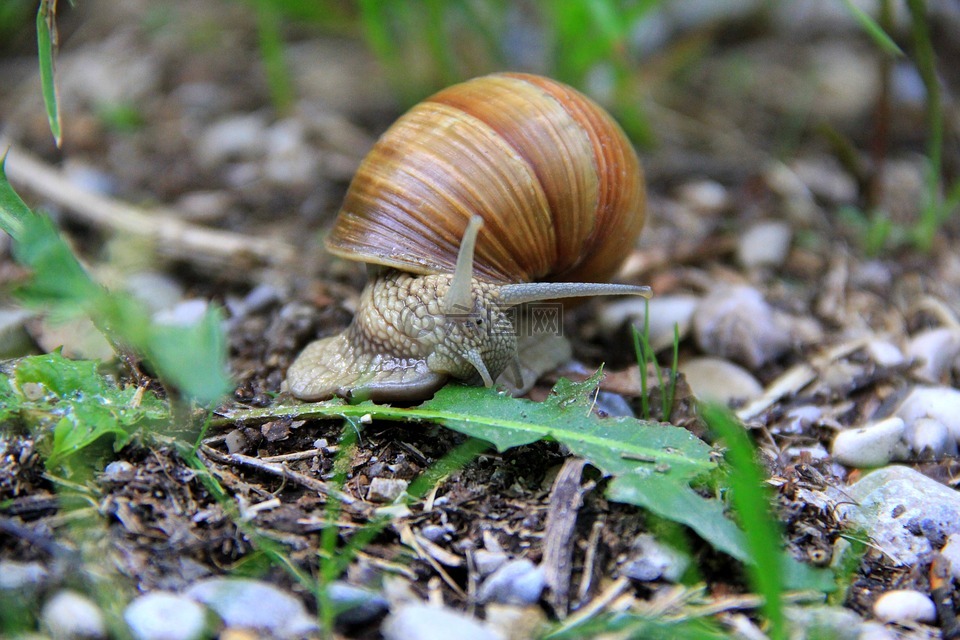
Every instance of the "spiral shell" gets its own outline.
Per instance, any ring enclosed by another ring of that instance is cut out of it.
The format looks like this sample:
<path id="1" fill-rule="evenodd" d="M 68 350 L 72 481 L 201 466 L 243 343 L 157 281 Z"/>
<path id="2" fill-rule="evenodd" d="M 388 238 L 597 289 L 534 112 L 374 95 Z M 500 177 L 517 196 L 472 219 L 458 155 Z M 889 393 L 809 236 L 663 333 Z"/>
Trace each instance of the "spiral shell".
<path id="1" fill-rule="evenodd" d="M 476 214 L 485 221 L 476 246 L 475 276 L 495 282 L 527 282 L 536 280 L 603 281 L 609 279 L 632 248 L 644 222 L 645 195 L 639 159 L 622 130 L 600 105 L 560 82 L 529 74 L 507 73 L 481 77 L 444 89 L 412 108 L 385 132 L 364 160 L 350 186 L 327 245 L 332 254 L 419 274 L 452 273 L 467 222 Z"/>

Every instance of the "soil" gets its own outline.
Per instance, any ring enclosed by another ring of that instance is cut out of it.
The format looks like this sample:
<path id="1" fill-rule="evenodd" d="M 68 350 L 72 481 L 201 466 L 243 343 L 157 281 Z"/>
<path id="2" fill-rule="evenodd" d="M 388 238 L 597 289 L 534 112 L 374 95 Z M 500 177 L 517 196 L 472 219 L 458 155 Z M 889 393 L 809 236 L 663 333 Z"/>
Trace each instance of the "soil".
<path id="1" fill-rule="evenodd" d="M 947 221 L 926 253 L 904 243 L 870 256 L 863 243 L 868 232 L 845 209 L 883 208 L 897 225 L 914 225 L 923 194 L 924 104 L 906 89 L 881 89 L 882 57 L 856 29 L 835 31 L 769 26 L 733 37 L 712 24 L 686 34 L 710 43 L 694 62 L 677 69 L 651 63 L 648 114 L 659 143 L 642 153 L 649 189 L 649 220 L 640 243 L 620 273 L 621 281 L 650 284 L 658 296 L 689 294 L 702 297 L 729 284 L 749 285 L 794 322 L 791 348 L 749 371 L 766 388 L 793 367 L 816 362 L 816 381 L 777 399 L 745 421 L 767 465 L 790 552 L 806 562 L 826 567 L 846 530 L 825 501 L 810 501 L 825 485 L 844 486 L 860 474 L 809 452 L 844 428 L 865 423 L 923 379 L 911 363 L 881 366 L 857 350 L 822 361 L 825 351 L 869 334 L 903 346 L 920 330 L 956 322 L 960 306 L 957 220 Z M 0 134 L 85 184 L 103 185 L 108 196 L 146 210 L 158 202 L 201 226 L 276 243 L 273 258 L 169 251 L 142 243 L 60 205 L 49 208 L 94 273 L 106 281 L 133 271 L 157 271 L 182 287 L 182 297 L 208 299 L 228 308 L 230 365 L 238 387 L 222 409 L 269 406 L 277 400 L 287 366 L 309 341 L 347 326 L 365 280 L 364 267 L 332 259 L 319 248 L 355 167 L 378 134 L 402 111 L 383 74 L 358 38 L 290 26 L 288 59 L 298 101 L 287 115 L 275 111 L 258 53 L 255 15 L 246 4 L 171 2 L 156 10 L 132 0 L 62 6 L 60 67 L 65 134 L 62 150 L 54 148 L 42 106 L 32 43 L 13 40 L 0 54 Z M 39 561 L 68 583 L 87 570 L 95 549 L 106 553 L 126 593 L 181 589 L 201 577 L 241 571 L 307 596 L 284 568 L 265 562 L 259 543 L 277 543 L 306 574 L 316 573 L 327 500 L 297 478 L 331 479 L 343 425 L 335 422 L 278 420 L 255 426 L 231 425 L 209 433 L 200 457 L 239 506 L 241 517 L 226 511 L 171 446 L 127 446 L 115 458 L 129 464 L 119 475 L 98 474 L 86 511 L 102 535 L 78 533 L 77 512 L 65 509 L 27 434 L 10 434 L 0 469 L 0 558 Z M 402 576 L 421 597 L 473 612 L 478 573 L 465 560 L 471 551 L 499 545 L 508 555 L 541 562 L 554 482 L 568 455 L 558 444 L 539 443 L 500 453 L 487 452 L 437 484 L 428 510 L 422 504 L 375 536 L 351 562 L 345 578 L 357 584 L 375 583 L 383 575 Z M 594 602 L 622 571 L 637 534 L 660 526 L 639 510 L 604 499 L 604 478 L 588 466 L 581 479 L 583 502 L 576 515 L 568 604 L 541 607 L 547 619 L 561 618 Z M 354 501 L 336 516 L 344 541 L 371 517 L 370 482 L 378 477 L 412 481 L 465 438 L 436 425 L 373 424 L 364 427 L 342 491 Z M 606 388 L 641 409 L 626 329 L 608 333 L 599 321 L 609 301 L 594 301 L 567 315 L 565 328 L 584 372 L 606 363 Z M 212 127 L 242 114 L 261 119 L 258 144 L 274 145 L 284 122 L 317 162 L 307 179 L 270 177 L 264 149 L 211 150 L 200 140 Z M 897 567 L 879 550 L 867 549 L 843 604 L 869 619 L 876 595 L 893 587 L 930 591 L 928 567 Z M 729 621 L 747 588 L 741 566 L 690 533 L 686 540 L 705 587 L 702 602 L 719 604 L 720 619 Z M 737 251 L 745 229 L 770 219 L 787 223 L 794 241 L 780 264 L 746 267 Z M 683 378 L 671 422 L 706 437 Z M 906 462 L 953 488 L 960 479 L 956 458 Z M 948 96 L 947 176 L 958 175 L 957 106 Z M 632 582 L 627 592 L 639 602 L 663 593 L 665 584 Z M 293 475 L 281 477 L 226 453 L 285 464 Z M 792 409 L 818 407 L 821 419 L 793 430 Z M 378 638 L 376 621 L 337 631 L 345 637 Z M 681 361 L 703 353 L 693 335 L 682 336 Z M 543 398 L 559 374 L 543 377 L 530 397 Z M 937 383 L 957 387 L 957 370 L 948 366 Z M 44 195 L 21 189 L 31 204 L 49 205 Z M 123 125 L 121 109 L 132 109 L 134 125 Z M 14 274 L 5 248 L 4 278 Z M 409 545 L 433 530 L 428 545 Z M 830 73 L 813 73 L 830 58 Z M 43 328 L 31 333 L 42 346 Z M 704 193 L 722 194 L 714 204 Z"/>

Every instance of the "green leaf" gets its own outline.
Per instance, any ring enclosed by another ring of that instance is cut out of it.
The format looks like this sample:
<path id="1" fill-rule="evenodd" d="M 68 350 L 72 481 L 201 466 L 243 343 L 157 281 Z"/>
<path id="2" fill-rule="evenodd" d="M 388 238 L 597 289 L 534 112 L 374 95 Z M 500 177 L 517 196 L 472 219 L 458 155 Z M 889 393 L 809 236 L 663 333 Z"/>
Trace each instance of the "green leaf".
<path id="1" fill-rule="evenodd" d="M 40 450 L 47 454 L 47 468 L 66 465 L 72 457 L 104 438 L 112 438 L 113 450 L 120 450 L 142 428 L 169 423 L 170 415 L 166 405 L 154 395 L 132 387 L 122 388 L 100 375 L 96 361 L 71 361 L 56 352 L 49 354 L 27 357 L 14 362 L 12 378 L 0 376 L 0 418 L 7 421 L 19 416 L 24 423 L 35 431 Z"/>
<path id="2" fill-rule="evenodd" d="M 55 24 L 55 1 L 47 0 L 41 0 L 36 19 L 38 46 L 38 55 L 43 98 L 47 113 L 50 127 L 57 146 L 60 147 L 62 142 L 60 113 L 57 95 L 54 59 L 54 46 L 56 29 Z"/>
<path id="3" fill-rule="evenodd" d="M 631 473 L 641 476 L 655 475 L 669 478 L 676 482 L 688 481 L 715 468 L 715 464 L 710 457 L 710 447 L 687 431 L 670 425 L 646 422 L 632 418 L 618 417 L 601 418 L 591 411 L 589 396 L 583 390 L 596 387 L 593 381 L 577 385 L 564 381 L 547 400 L 541 403 L 504 397 L 490 389 L 449 385 L 440 390 L 433 399 L 421 405 L 420 409 L 436 413 L 435 422 L 465 434 L 491 442 L 501 451 L 547 438 L 564 444 L 576 455 L 583 457 L 607 474 L 617 475 Z"/>

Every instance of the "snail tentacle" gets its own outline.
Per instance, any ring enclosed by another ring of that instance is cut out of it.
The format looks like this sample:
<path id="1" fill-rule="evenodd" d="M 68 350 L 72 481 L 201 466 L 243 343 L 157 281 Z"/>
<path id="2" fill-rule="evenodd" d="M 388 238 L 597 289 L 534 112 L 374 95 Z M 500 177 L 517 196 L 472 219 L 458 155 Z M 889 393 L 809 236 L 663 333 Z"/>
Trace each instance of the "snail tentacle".
<path id="1" fill-rule="evenodd" d="M 466 313 L 473 309 L 472 283 L 474 254 L 478 233 L 483 224 L 483 219 L 475 214 L 470 220 L 462 238 L 455 269 L 449 288 L 443 299 L 443 308 L 446 313 Z"/>
<path id="2" fill-rule="evenodd" d="M 653 290 L 648 286 L 602 283 L 539 282 L 532 283 L 507 284 L 500 287 L 500 302 L 505 306 L 510 307 L 526 303 L 565 298 L 575 298 L 593 296 L 618 295 L 637 295 L 647 298 L 651 297 Z"/>

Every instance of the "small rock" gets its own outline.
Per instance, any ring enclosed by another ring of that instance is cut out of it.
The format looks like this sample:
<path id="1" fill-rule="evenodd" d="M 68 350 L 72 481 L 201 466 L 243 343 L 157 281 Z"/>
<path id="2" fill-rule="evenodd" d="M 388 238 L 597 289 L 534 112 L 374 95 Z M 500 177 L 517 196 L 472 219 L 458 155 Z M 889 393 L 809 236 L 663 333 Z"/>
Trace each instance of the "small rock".
<path id="1" fill-rule="evenodd" d="M 857 640 L 903 640 L 902 636 L 883 624 L 875 621 L 866 621 L 860 627 L 859 634 Z"/>
<path id="2" fill-rule="evenodd" d="M 875 602 L 873 608 L 874 615 L 882 621 L 903 624 L 913 622 L 932 622 L 936 620 L 936 609 L 934 603 L 926 594 L 912 590 L 894 590 L 883 593 Z"/>
<path id="3" fill-rule="evenodd" d="M 645 309 L 649 308 L 649 336 L 651 346 L 656 352 L 673 345 L 675 326 L 681 340 L 689 334 L 692 318 L 699 301 L 698 297 L 687 295 L 674 295 L 672 296 L 659 296 L 647 301 L 633 297 L 615 301 L 604 305 L 598 317 L 598 327 L 603 334 L 612 335 L 628 322 L 642 329 L 644 322 Z"/>
<path id="4" fill-rule="evenodd" d="M 750 369 L 756 369 L 784 354 L 790 347 L 790 333 L 759 291 L 747 286 L 732 286 L 719 288 L 701 301 L 693 315 L 693 330 L 698 345 L 706 354 L 742 363 Z"/>
<path id="5" fill-rule="evenodd" d="M 505 604 L 523 605 L 534 604 L 539 601 L 546 583 L 544 571 L 526 559 L 518 559 L 506 563 L 495 571 L 483 582 L 478 591 L 477 598 L 480 603 L 494 602 Z"/>
<path id="6" fill-rule="evenodd" d="M 502 636 L 491 629 L 478 620 L 444 608 L 419 604 L 408 604 L 387 617 L 381 628 L 384 640 L 449 640 L 453 637 L 457 640 L 503 640 Z"/>
<path id="7" fill-rule="evenodd" d="M 948 428 L 939 421 L 931 418 L 921 418 L 907 426 L 903 437 L 913 453 L 920 459 L 929 459 L 938 460 L 946 456 L 953 456 L 957 454 L 957 441 L 952 436 Z"/>
<path id="8" fill-rule="evenodd" d="M 922 418 L 931 418 L 937 420 L 947 427 L 955 440 L 960 440 L 960 391 L 950 387 L 932 386 L 917 386 L 907 396 L 896 411 L 896 415 L 902 418 L 906 424 L 911 424 Z"/>
<path id="9" fill-rule="evenodd" d="M 369 486 L 367 499 L 372 502 L 389 503 L 394 501 L 404 493 L 407 489 L 409 484 L 406 480 L 390 478 L 376 477 L 371 480 Z"/>
<path id="10" fill-rule="evenodd" d="M 946 543 L 940 551 L 941 555 L 950 562 L 952 576 L 955 581 L 960 582 L 960 534 L 955 533 L 948 536 Z"/>
<path id="11" fill-rule="evenodd" d="M 365 623 L 380 615 L 389 608 L 389 604 L 384 596 L 372 590 L 356 586 L 340 581 L 334 581 L 327 586 L 327 594 L 337 613 L 336 619 L 339 623 L 351 625 Z"/>
<path id="12" fill-rule="evenodd" d="M 746 268 L 769 267 L 781 267 L 786 259 L 789 251 L 792 238 L 792 229 L 787 223 L 775 221 L 766 221 L 754 225 L 749 228 L 740 236 L 737 249 L 737 257 L 740 264 Z"/>
<path id="13" fill-rule="evenodd" d="M 197 140 L 195 153 L 200 164 L 205 167 L 212 168 L 230 159 L 244 159 L 260 157 L 266 148 L 267 133 L 264 118 L 256 114 L 234 114 L 226 117 L 210 126 Z"/>
<path id="14" fill-rule="evenodd" d="M 249 440 L 241 429 L 235 429 L 226 434 L 224 441 L 229 454 L 243 453 L 249 445 Z"/>
<path id="15" fill-rule="evenodd" d="M 430 524 L 432 525 L 427 525 L 421 528 L 420 533 L 423 537 L 432 542 L 437 543 L 444 539 L 448 532 L 445 527 L 438 525 Z"/>
<path id="16" fill-rule="evenodd" d="M 130 480 L 135 476 L 136 470 L 133 464 L 124 460 L 117 460 L 111 462 L 106 465 L 102 478 L 107 481 L 114 482 L 126 482 Z"/>
<path id="17" fill-rule="evenodd" d="M 478 573 L 482 576 L 486 576 L 492 573 L 504 565 L 509 559 L 506 553 L 495 551 L 481 550 L 476 551 L 473 555 L 474 563 Z"/>
<path id="18" fill-rule="evenodd" d="M 701 400 L 722 403 L 728 405 L 733 402 L 749 400 L 760 396 L 763 391 L 762 385 L 747 371 L 741 367 L 726 360 L 705 357 L 703 358 L 694 358 L 682 364 L 679 369 L 684 375 L 695 396 Z"/>
<path id="19" fill-rule="evenodd" d="M 209 223 L 221 220 L 228 214 L 233 202 L 229 192 L 218 190 L 202 190 L 184 194 L 177 200 L 174 209 L 186 219 L 197 223 Z"/>
<path id="20" fill-rule="evenodd" d="M 154 319 L 156 323 L 169 326 L 189 326 L 197 324 L 208 310 L 209 303 L 206 299 L 186 299 L 168 309 L 164 309 L 155 314 Z"/>
<path id="21" fill-rule="evenodd" d="M 84 596 L 72 591 L 65 590 L 59 592 L 46 602 L 41 613 L 41 618 L 44 626 L 54 639 L 93 638 L 106 638 L 106 627 L 102 613 L 95 603 Z"/>
<path id="22" fill-rule="evenodd" d="M 0 560 L 0 590 L 26 590 L 38 587 L 48 578 L 48 570 L 37 562 L 22 562 L 11 560 Z"/>
<path id="23" fill-rule="evenodd" d="M 533 605 L 524 607 L 490 603 L 484 607 L 485 621 L 486 625 L 507 640 L 528 640 L 532 638 L 542 638 L 549 627 L 546 614 L 541 607 Z"/>
<path id="24" fill-rule="evenodd" d="M 828 488 L 828 494 L 838 502 L 838 514 L 850 518 L 887 554 L 902 565 L 915 565 L 946 541 L 948 536 L 960 533 L 960 493 L 908 467 L 891 465 L 867 474 L 857 482 L 841 491 Z"/>
<path id="25" fill-rule="evenodd" d="M 876 364 L 881 366 L 888 367 L 898 366 L 906 361 L 906 358 L 899 348 L 890 341 L 882 340 L 873 340 L 867 344 L 865 348 L 867 353 Z"/>
<path id="26" fill-rule="evenodd" d="M 699 180 L 681 185 L 677 191 L 677 197 L 679 201 L 696 211 L 706 213 L 713 213 L 721 210 L 729 204 L 729 198 L 726 188 L 720 183 L 710 180 Z"/>
<path id="27" fill-rule="evenodd" d="M 785 613 L 791 628 L 790 640 L 820 640 L 826 638 L 833 640 L 859 640 L 862 619 L 854 612 L 846 608 L 817 605 L 802 607 L 787 607 Z"/>
<path id="28" fill-rule="evenodd" d="M 279 185 L 293 187 L 307 185 L 314 181 L 318 173 L 319 161 L 317 153 L 306 143 L 304 127 L 300 122 L 294 119 L 287 119 L 274 124 L 267 132 L 266 160 L 264 166 L 264 174 L 267 179 Z"/>
<path id="29" fill-rule="evenodd" d="M 181 285 L 170 277 L 164 274 L 152 271 L 141 271 L 127 276 L 124 285 L 125 290 L 145 306 L 152 313 L 156 313 L 162 310 L 172 308 L 183 298 L 183 289 Z"/>
<path id="30" fill-rule="evenodd" d="M 802 405 L 791 409 L 787 412 L 783 420 L 775 427 L 775 432 L 779 434 L 800 434 L 808 432 L 809 428 L 823 417 L 823 409 L 815 405 Z"/>
<path id="31" fill-rule="evenodd" d="M 689 563 L 689 558 L 672 547 L 661 543 L 653 536 L 649 534 L 640 534 L 633 540 L 631 557 L 620 570 L 622 574 L 634 580 L 647 582 L 662 579 L 671 582 L 676 582 L 681 578 Z"/>
<path id="32" fill-rule="evenodd" d="M 847 466 L 863 468 L 883 466 L 891 461 L 897 446 L 906 429 L 903 419 L 893 417 L 859 428 L 847 429 L 837 434 L 832 444 L 832 455 L 839 462 Z"/>
<path id="33" fill-rule="evenodd" d="M 937 328 L 917 333 L 911 338 L 906 350 L 906 355 L 920 364 L 913 371 L 918 377 L 927 382 L 934 383 L 940 382 L 950 371 L 952 364 L 960 353 L 960 331 L 952 328 Z"/>
<path id="34" fill-rule="evenodd" d="M 135 598 L 125 609 L 123 616 L 133 636 L 139 640 L 191 640 L 205 636 L 206 626 L 206 613 L 203 607 L 187 597 L 169 592 L 157 591 Z"/>
<path id="35" fill-rule="evenodd" d="M 186 596 L 206 605 L 216 612 L 227 626 L 261 631 L 282 639 L 299 637 L 318 630 L 318 626 L 314 618 L 308 614 L 301 601 L 293 596 L 269 584 L 251 579 L 229 578 L 211 578 L 194 584 L 185 592 Z"/>

